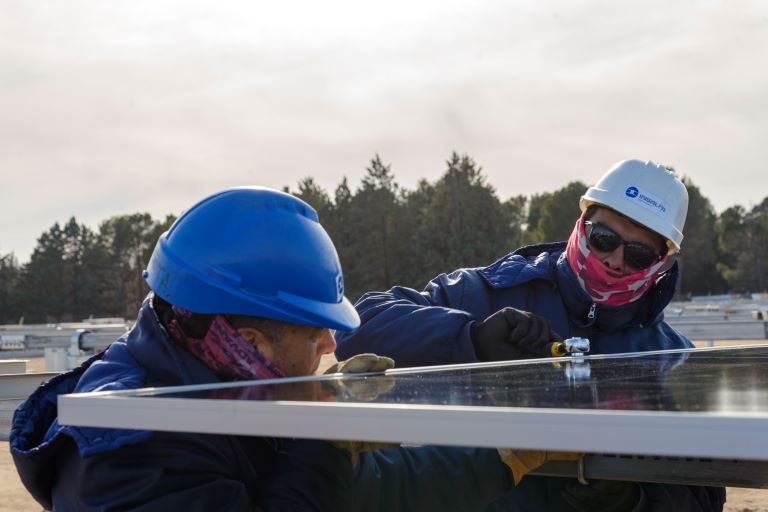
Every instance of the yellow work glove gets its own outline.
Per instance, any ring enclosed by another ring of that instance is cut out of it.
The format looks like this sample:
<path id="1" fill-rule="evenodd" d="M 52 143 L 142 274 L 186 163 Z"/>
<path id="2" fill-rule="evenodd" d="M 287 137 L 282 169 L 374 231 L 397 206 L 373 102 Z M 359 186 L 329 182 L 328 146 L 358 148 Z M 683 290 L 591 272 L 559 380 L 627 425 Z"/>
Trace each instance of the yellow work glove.
<path id="1" fill-rule="evenodd" d="M 324 384 L 332 386 L 347 393 L 356 399 L 364 401 L 371 401 L 376 399 L 380 394 L 389 390 L 394 384 L 392 377 L 378 377 L 370 380 L 363 378 L 359 380 L 351 380 L 346 383 L 342 380 L 324 381 Z M 395 363 L 391 358 L 369 353 L 364 353 L 336 363 L 323 373 L 330 374 L 339 373 L 350 374 L 376 372 L 382 372 L 393 367 Z M 397 443 L 387 443 L 343 440 L 345 441 L 330 441 L 337 447 L 348 452 L 354 468 L 357 464 L 360 452 L 373 451 L 384 448 L 396 448 L 401 446 Z"/>
<path id="2" fill-rule="evenodd" d="M 497 449 L 501 459 L 510 469 L 513 475 L 514 483 L 517 486 L 524 476 L 549 461 L 563 460 L 561 461 L 579 460 L 583 455 L 583 453 L 528 450 L 521 450 L 502 448 Z"/>

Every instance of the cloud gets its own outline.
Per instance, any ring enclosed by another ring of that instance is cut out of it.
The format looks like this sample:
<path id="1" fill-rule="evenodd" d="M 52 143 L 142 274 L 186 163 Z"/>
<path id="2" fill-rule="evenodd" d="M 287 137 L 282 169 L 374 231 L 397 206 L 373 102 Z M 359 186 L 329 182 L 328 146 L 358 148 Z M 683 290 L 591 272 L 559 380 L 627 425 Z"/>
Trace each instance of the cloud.
<path id="1" fill-rule="evenodd" d="M 358 2 L 203 3 L 114 1 L 52 3 L 3 3 L 0 25 L 4 37 L 0 44 L 0 167 L 1 179 L 0 253 L 13 251 L 25 261 L 39 233 L 73 215 L 92 226 L 118 213 L 148 211 L 157 217 L 180 211 L 213 190 L 246 183 L 283 187 L 310 175 L 330 191 L 347 175 L 355 188 L 374 152 L 391 164 L 400 184 L 413 188 L 419 178 L 437 179 L 452 149 L 475 157 L 501 197 L 552 190 L 572 180 L 594 181 L 615 161 L 629 157 L 650 158 L 669 163 L 690 176 L 719 210 L 735 203 L 750 205 L 762 200 L 768 106 L 764 99 L 768 78 L 762 62 L 768 42 L 768 7 L 756 2 L 578 2 L 552 6 L 534 2 L 395 2 L 371 6 Z"/>

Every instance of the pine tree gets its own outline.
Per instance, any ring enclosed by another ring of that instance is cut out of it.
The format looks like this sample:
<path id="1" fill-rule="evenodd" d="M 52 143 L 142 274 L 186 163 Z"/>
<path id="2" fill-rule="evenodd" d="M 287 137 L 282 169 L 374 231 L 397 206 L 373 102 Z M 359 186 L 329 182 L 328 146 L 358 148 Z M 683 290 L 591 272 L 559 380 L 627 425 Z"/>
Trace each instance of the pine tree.
<path id="1" fill-rule="evenodd" d="M 135 315 L 149 290 L 142 276 L 142 272 L 146 267 L 159 235 L 171 225 L 175 217 L 169 215 L 163 223 L 156 223 L 148 213 L 136 213 L 127 215 L 116 216 L 106 220 L 99 226 L 99 240 L 110 259 L 109 275 L 106 279 L 107 288 L 105 297 L 110 309 L 120 316 L 129 318 Z"/>
<path id="2" fill-rule="evenodd" d="M 688 211 L 684 229 L 684 238 L 679 259 L 681 270 L 680 292 L 684 294 L 691 294 L 696 295 L 724 293 L 727 289 L 727 283 L 716 266 L 720 256 L 719 246 L 714 235 L 717 217 L 711 202 L 702 195 L 698 187 L 688 178 L 684 177 L 683 181 L 688 191 L 689 201 Z"/>
<path id="3" fill-rule="evenodd" d="M 18 301 L 16 294 L 21 271 L 13 253 L 11 253 L 0 256 L 0 323 L 15 323 L 18 319 L 19 312 Z"/>
<path id="4" fill-rule="evenodd" d="M 768 288 L 768 259 L 765 254 L 768 249 L 768 196 L 760 204 L 748 212 L 741 206 L 736 206 L 726 209 L 717 220 L 718 245 L 720 250 L 717 267 L 727 281 L 729 289 L 734 292 L 765 292 Z"/>
<path id="5" fill-rule="evenodd" d="M 365 291 L 386 289 L 398 283 L 401 263 L 399 258 L 403 249 L 400 233 L 402 218 L 402 198 L 399 186 L 395 182 L 389 165 L 385 165 L 377 153 L 371 162 L 362 181 L 361 186 L 349 200 L 347 218 L 354 237 L 347 248 L 347 283 L 351 296 L 355 297 Z"/>
<path id="6" fill-rule="evenodd" d="M 541 243 L 567 240 L 571 233 L 580 214 L 579 203 L 581 197 L 587 189 L 586 185 L 579 181 L 573 181 L 554 192 L 532 196 L 527 232 L 524 236 L 526 243 Z"/>
<path id="7" fill-rule="evenodd" d="M 332 208 L 332 203 L 326 191 L 316 184 L 313 177 L 306 177 L 299 181 L 299 192 L 292 194 L 294 195 L 307 203 L 315 209 L 322 223 L 324 216 L 328 214 Z"/>
<path id="8" fill-rule="evenodd" d="M 98 259 L 99 248 L 95 234 L 86 226 L 77 223 L 76 219 L 72 217 L 63 228 L 64 244 L 63 265 L 62 270 L 64 274 L 66 292 L 63 301 L 62 319 L 78 321 L 92 314 L 99 314 L 98 310 L 100 301 L 98 285 L 100 276 L 94 271 L 93 265 Z"/>
<path id="9" fill-rule="evenodd" d="M 429 242 L 422 246 L 423 256 L 428 264 L 424 271 L 434 276 L 438 272 L 448 271 L 461 267 L 485 265 L 510 251 L 509 245 L 511 218 L 496 195 L 493 187 L 487 184 L 481 168 L 467 155 L 459 155 L 454 151 L 448 161 L 446 173 L 435 183 L 433 190 L 422 190 L 422 195 L 429 197 L 423 212 L 424 218 L 420 225 L 420 237 Z"/>
<path id="10" fill-rule="evenodd" d="M 28 263 L 23 267 L 19 297 L 22 314 L 28 323 L 45 322 L 56 322 L 65 314 L 65 298 L 67 294 L 66 283 L 66 273 L 64 269 L 65 242 L 63 232 L 59 223 L 55 223 L 48 231 L 42 234 L 39 238 Z"/>
<path id="11" fill-rule="evenodd" d="M 349 290 L 352 290 L 353 282 L 351 275 L 352 260 L 354 248 L 353 247 L 356 239 L 354 228 L 352 206 L 352 194 L 345 176 L 335 190 L 333 205 L 321 222 L 329 234 L 337 250 L 341 264 L 345 282 L 345 293 L 349 294 Z"/>

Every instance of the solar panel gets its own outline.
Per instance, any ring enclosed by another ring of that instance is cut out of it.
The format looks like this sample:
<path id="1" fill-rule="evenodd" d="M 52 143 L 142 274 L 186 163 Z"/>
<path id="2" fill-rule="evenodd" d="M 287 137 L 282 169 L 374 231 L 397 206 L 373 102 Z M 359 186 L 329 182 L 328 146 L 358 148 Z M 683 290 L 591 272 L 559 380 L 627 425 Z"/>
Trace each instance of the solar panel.
<path id="1" fill-rule="evenodd" d="M 598 453 L 725 458 L 768 461 L 768 345 L 664 351 L 631 354 L 586 356 L 581 363 L 561 358 L 387 370 L 384 374 L 320 376 L 254 382 L 64 395 L 59 397 L 59 422 L 71 425 L 245 435 L 257 435 L 488 447 L 563 450 Z"/>

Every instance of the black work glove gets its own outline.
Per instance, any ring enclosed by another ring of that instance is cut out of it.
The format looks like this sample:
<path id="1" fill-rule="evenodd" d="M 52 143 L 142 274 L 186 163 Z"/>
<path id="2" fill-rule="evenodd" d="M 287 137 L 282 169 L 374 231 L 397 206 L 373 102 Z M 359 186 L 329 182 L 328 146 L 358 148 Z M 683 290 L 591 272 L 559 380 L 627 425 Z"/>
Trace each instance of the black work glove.
<path id="1" fill-rule="evenodd" d="M 598 480 L 591 480 L 589 485 L 583 485 L 577 482 L 568 486 L 562 495 L 565 501 L 579 512 L 624 512 L 633 511 L 640 499 L 640 488 L 637 483 L 624 481 Z"/>
<path id="2" fill-rule="evenodd" d="M 472 340 L 476 355 L 480 360 L 489 361 L 496 361 L 535 357 L 544 357 L 550 355 L 548 351 L 550 343 L 554 341 L 562 341 L 562 337 L 550 329 L 548 320 L 540 316 L 510 307 L 506 307 L 491 315 L 481 322 L 473 324 L 471 332 Z"/>

